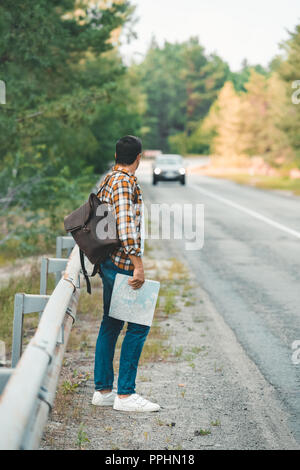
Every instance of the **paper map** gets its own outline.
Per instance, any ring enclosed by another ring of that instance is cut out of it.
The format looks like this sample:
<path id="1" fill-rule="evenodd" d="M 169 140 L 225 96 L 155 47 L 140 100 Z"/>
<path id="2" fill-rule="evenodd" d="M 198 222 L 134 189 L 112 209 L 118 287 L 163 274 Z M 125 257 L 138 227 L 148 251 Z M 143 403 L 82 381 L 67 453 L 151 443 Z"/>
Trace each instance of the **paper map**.
<path id="1" fill-rule="evenodd" d="M 156 281 L 146 280 L 141 288 L 135 290 L 130 286 L 128 284 L 129 276 L 118 273 L 116 276 L 111 301 L 109 315 L 111 317 L 128 322 L 151 326 L 160 287 L 160 283 Z"/>

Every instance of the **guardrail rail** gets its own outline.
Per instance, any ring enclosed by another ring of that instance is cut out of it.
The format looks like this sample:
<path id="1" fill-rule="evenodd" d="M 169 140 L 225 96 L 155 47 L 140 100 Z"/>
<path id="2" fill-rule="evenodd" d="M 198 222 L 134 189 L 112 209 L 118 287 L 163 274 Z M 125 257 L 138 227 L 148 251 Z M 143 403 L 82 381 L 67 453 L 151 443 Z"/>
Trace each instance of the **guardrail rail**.
<path id="1" fill-rule="evenodd" d="M 80 290 L 79 276 L 81 267 L 78 247 L 71 237 L 57 237 L 56 255 L 59 259 L 47 258 L 42 259 L 40 295 L 16 294 L 15 303 L 12 360 L 12 368 L 0 368 L 0 449 L 4 450 L 33 449 L 39 448 L 40 441 L 50 412 L 53 405 L 60 372 L 65 351 L 72 326 L 75 320 Z M 36 332 L 22 354 L 23 316 L 33 312 L 40 312 L 40 319 Z M 56 277 L 56 287 L 51 295 L 47 297 L 47 278 L 49 273 L 54 273 Z M 71 250 L 73 245 L 72 251 L 68 259 L 61 258 L 63 249 Z"/>

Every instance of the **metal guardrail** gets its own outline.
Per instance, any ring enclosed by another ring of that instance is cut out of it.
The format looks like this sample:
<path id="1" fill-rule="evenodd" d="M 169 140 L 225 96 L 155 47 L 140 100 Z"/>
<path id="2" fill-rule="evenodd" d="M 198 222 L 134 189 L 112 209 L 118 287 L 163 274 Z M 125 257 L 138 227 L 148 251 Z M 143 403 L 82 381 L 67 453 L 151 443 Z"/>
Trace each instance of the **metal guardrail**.
<path id="1" fill-rule="evenodd" d="M 37 449 L 50 411 L 53 405 L 60 371 L 65 351 L 72 325 L 75 320 L 79 293 L 79 284 L 80 262 L 78 246 L 75 246 L 68 260 L 48 259 L 42 262 L 41 281 L 41 291 L 39 295 L 16 294 L 15 301 L 14 336 L 14 350 L 12 359 L 14 368 L 0 370 L 0 420 L 0 449 L 5 450 L 16 449 Z M 23 315 L 43 310 L 37 330 L 21 356 Z M 50 296 L 46 296 L 47 277 L 49 272 L 56 273 L 58 283 Z M 58 237 L 57 248 L 57 254 L 61 257 L 63 248 L 70 249 L 74 241 L 68 237 Z M 63 269 L 65 274 L 60 276 Z"/>

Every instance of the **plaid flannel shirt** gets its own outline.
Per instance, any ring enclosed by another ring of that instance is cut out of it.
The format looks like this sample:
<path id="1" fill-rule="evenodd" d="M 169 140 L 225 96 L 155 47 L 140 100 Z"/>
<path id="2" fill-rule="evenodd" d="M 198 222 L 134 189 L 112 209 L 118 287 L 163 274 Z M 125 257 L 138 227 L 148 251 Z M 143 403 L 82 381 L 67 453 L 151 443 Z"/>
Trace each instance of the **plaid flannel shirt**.
<path id="1" fill-rule="evenodd" d="M 126 270 L 133 270 L 134 267 L 128 255 L 141 256 L 141 224 L 142 200 L 141 189 L 137 182 L 137 178 L 131 173 L 119 165 L 115 165 L 110 173 L 105 178 L 103 184 L 106 184 L 98 194 L 98 198 L 112 206 L 116 217 L 118 236 L 122 245 L 114 250 L 111 256 L 113 263 L 121 269 Z"/>

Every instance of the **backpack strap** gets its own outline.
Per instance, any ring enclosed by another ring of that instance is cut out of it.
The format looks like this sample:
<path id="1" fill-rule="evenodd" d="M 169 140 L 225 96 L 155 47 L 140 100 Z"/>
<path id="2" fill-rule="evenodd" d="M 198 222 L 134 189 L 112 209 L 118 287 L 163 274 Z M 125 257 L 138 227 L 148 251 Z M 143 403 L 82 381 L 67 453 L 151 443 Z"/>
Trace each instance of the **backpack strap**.
<path id="1" fill-rule="evenodd" d="M 91 294 L 91 286 L 90 282 L 89 277 L 93 277 L 99 272 L 100 274 L 100 266 L 96 264 L 94 266 L 92 274 L 89 276 L 87 272 L 85 267 L 84 254 L 82 250 L 80 249 L 79 248 L 80 254 L 80 259 L 82 272 L 84 276 L 86 282 L 87 288 L 87 293 Z"/>
<path id="2" fill-rule="evenodd" d="M 103 183 L 99 189 L 96 194 L 98 196 L 99 194 L 108 182 L 110 178 L 113 174 L 113 173 L 109 174 L 105 177 L 105 178 Z"/>
<path id="3" fill-rule="evenodd" d="M 82 250 L 80 249 L 79 248 L 80 255 L 80 259 L 82 271 L 86 282 L 87 287 L 87 291 L 90 295 L 91 293 L 91 286 L 87 271 L 86 271 L 84 259 L 84 254 Z"/>
<path id="4" fill-rule="evenodd" d="M 87 289 L 87 293 L 91 295 L 91 286 L 89 278 L 94 276 L 99 272 L 100 274 L 100 265 L 95 264 L 93 270 L 92 274 L 89 276 L 86 270 L 84 258 L 84 253 L 80 248 L 79 250 L 80 256 L 80 260 L 82 272 L 86 282 Z M 111 174 L 106 176 L 105 180 L 96 194 L 98 197 L 98 195 L 102 190 L 109 180 L 113 173 Z"/>
<path id="5" fill-rule="evenodd" d="M 100 269 L 101 271 L 100 265 L 95 264 L 93 270 L 92 274 L 89 276 L 86 270 L 83 251 L 79 248 L 80 256 L 80 260 L 82 272 L 86 281 L 87 289 L 88 294 L 91 294 L 91 286 L 89 278 L 95 276 L 98 272 L 100 275 Z M 109 175 L 107 175 L 103 183 L 100 188 L 97 192 L 96 195 L 98 196 L 99 194 L 108 182 L 113 175 L 115 173 L 119 172 L 123 173 L 128 176 L 128 174 L 127 173 L 122 171 L 123 170 L 116 170 L 118 171 L 114 171 Z M 137 201 L 137 192 L 135 189 L 134 196 L 134 202 L 136 205 Z M 136 185 L 135 188 L 136 190 Z"/>

